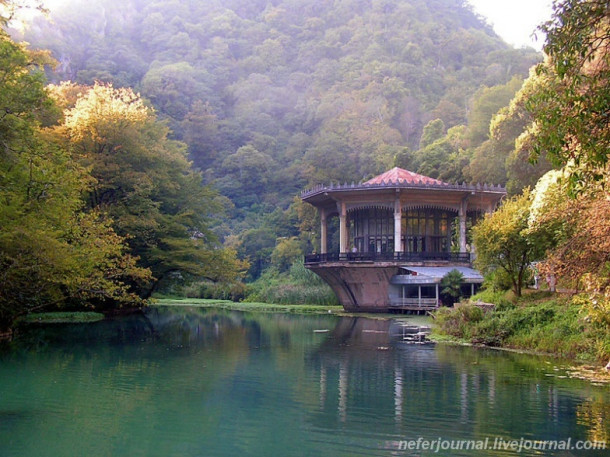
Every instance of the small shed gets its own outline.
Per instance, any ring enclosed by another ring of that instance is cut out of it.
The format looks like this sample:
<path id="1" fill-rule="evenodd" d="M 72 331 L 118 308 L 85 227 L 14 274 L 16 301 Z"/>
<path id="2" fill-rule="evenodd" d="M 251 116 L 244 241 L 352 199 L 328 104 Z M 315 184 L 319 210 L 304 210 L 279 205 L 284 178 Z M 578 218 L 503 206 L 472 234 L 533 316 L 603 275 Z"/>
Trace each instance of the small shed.
<path id="1" fill-rule="evenodd" d="M 426 267 L 402 266 L 397 274 L 391 278 L 389 292 L 390 308 L 408 310 L 429 310 L 438 308 L 440 304 L 440 284 L 443 277 L 453 270 L 459 271 L 463 277 L 462 287 L 465 295 L 474 295 L 484 278 L 478 271 L 472 268 L 461 266 L 444 266 Z"/>

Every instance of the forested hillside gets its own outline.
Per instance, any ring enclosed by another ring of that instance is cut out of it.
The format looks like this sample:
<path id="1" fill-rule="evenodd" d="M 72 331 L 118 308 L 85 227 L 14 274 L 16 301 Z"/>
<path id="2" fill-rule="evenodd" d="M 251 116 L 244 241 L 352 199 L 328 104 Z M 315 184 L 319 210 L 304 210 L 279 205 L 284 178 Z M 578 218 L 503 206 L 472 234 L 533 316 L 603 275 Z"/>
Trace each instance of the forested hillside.
<path id="1" fill-rule="evenodd" d="M 167 0 L 159 1 L 125 0 L 68 1 L 47 18 L 40 16 L 28 26 L 22 37 L 36 48 L 49 49 L 59 64 L 49 78 L 55 83 L 66 80 L 89 85 L 97 81 L 133 88 L 147 98 L 173 131 L 173 137 L 186 143 L 194 165 L 225 197 L 228 217 L 214 230 L 251 263 L 250 276 L 255 279 L 270 262 L 275 249 L 278 268 L 311 247 L 310 240 L 291 238 L 298 236 L 298 213 L 304 213 L 292 200 L 308 184 L 331 181 L 358 181 L 396 165 L 449 181 L 479 181 L 506 184 L 519 191 L 526 179 L 517 172 L 524 162 L 510 158 L 515 140 L 524 127 L 506 112 L 497 138 L 489 138 L 491 116 L 510 103 L 532 65 L 542 58 L 532 49 L 515 50 L 503 42 L 463 0 Z M 536 177 L 548 168 L 542 163 Z"/>

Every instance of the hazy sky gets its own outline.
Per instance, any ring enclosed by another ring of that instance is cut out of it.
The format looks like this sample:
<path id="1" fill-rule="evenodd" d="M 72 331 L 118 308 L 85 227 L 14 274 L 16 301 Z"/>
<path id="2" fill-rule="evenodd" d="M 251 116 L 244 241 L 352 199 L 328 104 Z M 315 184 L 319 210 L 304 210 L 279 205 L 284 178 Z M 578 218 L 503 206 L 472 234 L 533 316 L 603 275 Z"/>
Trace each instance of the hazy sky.
<path id="1" fill-rule="evenodd" d="M 469 0 L 469 3 L 473 5 L 476 11 L 481 15 L 487 18 L 489 23 L 493 26 L 497 34 L 510 44 L 519 47 L 526 45 L 534 48 L 540 50 L 544 41 L 544 37 L 539 34 L 538 41 L 534 41 L 530 36 L 535 29 L 540 23 L 550 19 L 551 13 L 551 0 Z"/>

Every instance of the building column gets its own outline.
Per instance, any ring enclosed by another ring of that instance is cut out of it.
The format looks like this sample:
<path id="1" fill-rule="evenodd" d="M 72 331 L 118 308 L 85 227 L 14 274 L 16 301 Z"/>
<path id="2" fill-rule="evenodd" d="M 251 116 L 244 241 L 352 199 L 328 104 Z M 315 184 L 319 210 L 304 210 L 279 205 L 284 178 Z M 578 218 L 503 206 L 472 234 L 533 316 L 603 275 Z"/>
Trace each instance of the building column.
<path id="1" fill-rule="evenodd" d="M 463 253 L 467 252 L 466 247 L 467 242 L 466 233 L 467 198 L 462 200 L 459 211 L 459 232 L 460 252 Z"/>
<path id="2" fill-rule="evenodd" d="M 402 212 L 400 199 L 398 194 L 395 201 L 394 216 L 394 252 L 397 253 L 402 251 L 402 231 L 401 233 L 402 225 Z"/>
<path id="3" fill-rule="evenodd" d="M 340 253 L 348 253 L 348 237 L 347 220 L 346 207 L 344 202 L 340 202 L 340 212 L 339 216 L 340 222 Z"/>
<path id="4" fill-rule="evenodd" d="M 320 254 L 327 254 L 327 223 L 326 214 L 323 209 L 319 209 L 320 218 L 321 222 L 320 231 Z"/>

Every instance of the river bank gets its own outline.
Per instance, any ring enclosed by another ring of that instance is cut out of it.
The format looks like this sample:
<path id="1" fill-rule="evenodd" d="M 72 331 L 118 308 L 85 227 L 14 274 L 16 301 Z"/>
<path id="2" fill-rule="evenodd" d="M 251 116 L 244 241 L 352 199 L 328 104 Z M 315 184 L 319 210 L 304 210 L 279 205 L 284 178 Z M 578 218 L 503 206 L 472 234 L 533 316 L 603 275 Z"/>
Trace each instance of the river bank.
<path id="1" fill-rule="evenodd" d="M 524 351 L 535 354 L 551 355 L 571 360 L 593 371 L 607 382 L 607 373 L 604 367 L 610 355 L 610 331 L 606 326 L 591 319 L 573 299 L 570 295 L 536 291 L 529 291 L 517 300 L 500 297 L 493 311 L 486 311 L 469 302 L 452 308 L 444 308 L 435 313 L 435 329 L 438 340 L 498 348 L 508 350 Z"/>

